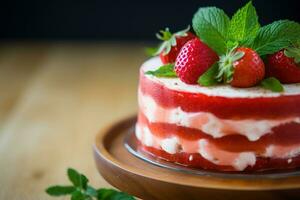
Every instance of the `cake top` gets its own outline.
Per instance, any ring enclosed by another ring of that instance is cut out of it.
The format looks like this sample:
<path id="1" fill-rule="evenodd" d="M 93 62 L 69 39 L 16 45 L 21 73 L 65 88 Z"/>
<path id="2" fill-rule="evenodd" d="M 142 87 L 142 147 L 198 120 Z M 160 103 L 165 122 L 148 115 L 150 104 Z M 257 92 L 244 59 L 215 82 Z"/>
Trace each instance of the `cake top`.
<path id="1" fill-rule="evenodd" d="M 300 81 L 300 24 L 296 22 L 288 20 L 279 20 L 265 26 L 260 26 L 256 10 L 251 1 L 230 17 L 222 10 L 215 7 L 208 7 L 200 8 L 195 14 L 192 21 L 192 31 L 189 26 L 186 29 L 172 34 L 168 28 L 162 30 L 156 35 L 162 42 L 152 55 L 160 57 L 161 62 L 154 63 L 159 65 L 144 72 L 170 83 L 176 82 L 176 85 L 191 85 L 192 90 L 205 90 L 209 91 L 216 90 L 224 92 L 229 94 L 232 91 L 247 91 L 263 93 L 273 96 L 279 96 L 265 90 L 279 93 L 285 91 L 284 94 L 293 94 L 298 92 L 298 88 Z M 289 86 L 284 84 L 294 84 Z"/>
<path id="2" fill-rule="evenodd" d="M 209 87 L 199 85 L 195 85 L 187 84 L 183 82 L 178 78 L 170 78 L 158 77 L 151 75 L 145 75 L 150 79 L 161 84 L 170 89 L 180 91 L 195 93 L 200 93 L 205 94 L 209 96 L 219 96 L 231 98 L 246 98 L 269 97 L 273 97 L 293 95 L 300 95 L 300 83 L 292 84 L 283 84 L 284 91 L 280 93 L 276 92 L 257 86 L 249 88 L 242 88 L 228 87 L 227 85 L 221 84 Z M 150 59 L 144 63 L 141 69 L 141 73 L 148 71 L 152 71 L 157 70 L 157 66 L 161 66 L 162 62 L 159 57 L 155 57 Z"/>

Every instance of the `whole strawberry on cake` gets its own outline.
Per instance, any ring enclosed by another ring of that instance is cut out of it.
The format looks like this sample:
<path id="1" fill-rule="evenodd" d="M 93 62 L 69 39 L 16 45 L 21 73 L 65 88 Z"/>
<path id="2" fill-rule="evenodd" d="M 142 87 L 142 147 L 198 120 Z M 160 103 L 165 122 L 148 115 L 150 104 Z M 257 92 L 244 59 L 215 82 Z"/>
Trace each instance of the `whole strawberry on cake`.
<path id="1" fill-rule="evenodd" d="M 300 27 L 299 23 L 288 20 L 280 20 L 264 26 L 260 26 L 256 10 L 250 1 L 230 18 L 221 8 L 209 7 L 200 8 L 195 14 L 192 21 L 192 27 L 172 34 L 168 28 L 157 34 L 158 38 L 163 40 L 153 57 L 144 63 L 140 70 L 140 80 L 138 94 L 139 110 L 135 133 L 141 150 L 158 158 L 189 167 L 203 169 L 221 171 L 256 171 L 288 169 L 300 167 Z"/>

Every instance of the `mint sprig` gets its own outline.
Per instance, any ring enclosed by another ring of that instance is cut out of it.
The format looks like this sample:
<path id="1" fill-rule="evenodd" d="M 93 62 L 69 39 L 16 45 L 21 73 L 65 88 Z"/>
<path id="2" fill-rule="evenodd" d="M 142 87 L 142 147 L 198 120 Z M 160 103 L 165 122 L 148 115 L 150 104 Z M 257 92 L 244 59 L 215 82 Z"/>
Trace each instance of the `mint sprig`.
<path id="1" fill-rule="evenodd" d="M 177 76 L 174 70 L 174 64 L 167 64 L 165 65 L 164 65 L 155 70 L 151 71 L 144 72 L 146 73 L 144 74 L 151 75 L 158 77 L 169 77 L 169 78 L 173 77 L 177 77 Z"/>
<path id="2" fill-rule="evenodd" d="M 240 44 L 241 45 L 243 45 L 249 42 L 255 38 L 260 27 L 260 25 L 258 21 L 258 17 L 256 11 L 256 10 L 251 1 L 244 6 L 235 13 L 230 21 L 230 23 L 228 31 L 228 40 L 230 41 L 234 41 Z M 230 48 L 234 46 L 229 46 L 229 48 Z"/>
<path id="3" fill-rule="evenodd" d="M 264 79 L 261 83 L 262 87 L 266 89 L 270 90 L 274 92 L 280 92 L 284 91 L 284 89 L 279 80 L 273 77 L 269 77 L 271 78 Z"/>
<path id="4" fill-rule="evenodd" d="M 73 186 L 60 186 L 56 185 L 58 186 L 53 186 L 48 188 L 46 191 L 48 194 L 51 194 L 51 196 L 61 196 L 71 194 L 76 191 L 76 188 Z"/>
<path id="5" fill-rule="evenodd" d="M 213 7 L 200 8 L 196 13 L 193 18 L 193 28 L 202 41 L 203 41 L 220 55 L 225 54 L 230 49 L 237 45 L 244 45 L 248 44 L 252 42 L 256 36 L 260 27 L 257 14 L 255 8 L 250 0 L 250 2 L 240 9 L 235 13 L 231 20 L 225 13 L 223 10 Z"/>
<path id="6" fill-rule="evenodd" d="M 69 180 L 73 183 L 74 186 L 82 189 L 86 189 L 87 188 L 87 184 L 88 180 L 83 174 L 80 174 L 75 170 L 71 168 L 70 167 L 67 171 L 68 176 Z"/>
<path id="7" fill-rule="evenodd" d="M 299 23 L 293 21 L 285 20 L 280 20 L 272 23 L 261 28 L 258 33 L 256 37 L 251 45 L 252 48 L 258 52 L 260 56 L 271 54 L 289 46 L 291 42 L 292 42 L 298 39 L 300 34 L 300 27 Z"/>
<path id="8" fill-rule="evenodd" d="M 218 8 L 214 7 L 207 7 L 205 8 L 200 8 L 195 14 L 192 21 L 193 27 L 194 30 L 199 37 L 204 42 L 215 51 L 220 55 L 226 53 L 227 47 L 226 48 L 227 38 L 227 34 L 230 21 L 229 17 L 228 17 L 224 11 Z"/>
<path id="9" fill-rule="evenodd" d="M 300 34 L 300 27 L 299 23 L 288 20 L 279 20 L 260 28 L 256 11 L 251 1 L 236 12 L 230 20 L 223 10 L 213 7 L 200 8 L 193 17 L 193 28 L 202 41 L 204 42 L 220 55 L 225 54 L 230 49 L 236 45 L 250 47 L 257 51 L 260 56 L 267 55 L 288 47 L 290 43 L 298 39 Z"/>
<path id="10" fill-rule="evenodd" d="M 67 171 L 68 177 L 72 184 L 73 185 L 67 186 L 62 186 L 58 185 L 52 186 L 46 189 L 46 193 L 50 195 L 51 196 L 59 196 L 70 195 L 72 200 L 126 200 L 135 200 L 135 198 L 123 192 L 120 192 L 116 190 L 112 189 L 107 189 L 103 188 L 99 189 L 96 189 L 88 184 L 89 180 L 84 175 L 79 173 L 75 169 L 69 168 Z"/>
<path id="11" fill-rule="evenodd" d="M 205 73 L 200 76 L 197 82 L 199 82 L 197 83 L 203 86 L 212 86 L 218 84 L 219 82 L 216 77 L 217 77 L 219 66 L 218 68 L 218 64 L 217 62 L 211 66 Z"/>

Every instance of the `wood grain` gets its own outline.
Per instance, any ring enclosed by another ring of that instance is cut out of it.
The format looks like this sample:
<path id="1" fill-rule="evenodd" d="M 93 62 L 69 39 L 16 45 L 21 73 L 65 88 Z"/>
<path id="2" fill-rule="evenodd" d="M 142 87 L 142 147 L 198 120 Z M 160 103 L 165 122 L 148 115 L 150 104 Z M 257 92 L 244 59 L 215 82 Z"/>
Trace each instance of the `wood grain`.
<path id="1" fill-rule="evenodd" d="M 98 187 L 110 186 L 100 176 L 97 172 L 92 157 L 92 146 L 95 135 L 103 126 L 116 119 L 136 112 L 136 92 L 138 77 L 138 69 L 145 57 L 143 53 L 143 44 L 125 44 L 120 43 L 110 44 L 106 43 L 88 44 L 57 43 L 53 44 L 32 45 L 26 44 L 3 44 L 0 48 L 0 78 L 1 82 L 0 113 L 0 199 L 21 200 L 42 200 L 53 199 L 45 194 L 44 190 L 47 186 L 60 183 L 64 184 L 68 182 L 65 173 L 66 167 L 73 167 L 86 174 L 94 185 Z"/>
<path id="2" fill-rule="evenodd" d="M 46 49 L 42 46 L 36 45 L 27 47 L 23 45 L 14 46 L 10 45 L 2 45 L 0 48 L 0 89 L 1 93 L 0 98 L 0 131 L 3 124 L 4 124 L 9 113 L 17 102 L 24 89 L 30 81 L 31 77 L 34 76 L 35 71 L 43 60 L 45 53 Z"/>
<path id="3" fill-rule="evenodd" d="M 118 188 L 129 193 L 144 199 L 159 200 L 182 200 L 215 199 L 219 200 L 230 199 L 249 199 L 268 200 L 274 199 L 278 200 L 289 199 L 300 199 L 300 176 L 289 176 L 273 179 L 263 176 L 248 178 L 235 177 L 230 178 L 222 176 L 210 175 L 198 175 L 180 172 L 159 167 L 141 160 L 129 153 L 125 148 L 123 144 L 125 136 L 134 125 L 136 118 L 128 118 L 114 124 L 98 134 L 94 151 L 94 155 L 98 169 L 105 179 Z"/>

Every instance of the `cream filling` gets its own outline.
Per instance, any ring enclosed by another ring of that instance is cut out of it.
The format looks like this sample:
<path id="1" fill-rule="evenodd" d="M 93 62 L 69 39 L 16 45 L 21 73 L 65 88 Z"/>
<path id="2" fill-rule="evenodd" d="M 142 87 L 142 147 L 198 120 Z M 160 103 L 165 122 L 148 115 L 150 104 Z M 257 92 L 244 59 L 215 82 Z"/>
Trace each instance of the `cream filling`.
<path id="1" fill-rule="evenodd" d="M 284 92 L 280 93 L 273 92 L 269 90 L 263 89 L 262 87 L 242 88 L 235 88 L 228 85 L 222 85 L 210 87 L 203 87 L 199 85 L 189 85 L 184 83 L 177 78 L 160 78 L 150 75 L 146 75 L 146 77 L 155 82 L 165 86 L 166 87 L 173 90 L 196 93 L 201 93 L 210 96 L 217 96 L 235 98 L 246 98 L 269 97 L 276 97 L 284 95 L 300 95 L 300 83 L 294 84 L 287 84 L 283 85 L 284 89 Z M 154 70 L 163 65 L 159 57 L 155 57 L 148 60 L 142 66 L 142 72 L 148 71 L 150 70 Z"/>
<path id="2" fill-rule="evenodd" d="M 255 141 L 259 139 L 263 136 L 267 134 L 272 133 L 273 128 L 284 124 L 293 122 L 300 123 L 300 117 L 293 117 L 282 119 L 266 120 L 257 120 L 251 119 L 235 120 L 221 119 L 217 117 L 211 113 L 207 112 L 187 112 L 183 111 L 180 107 L 171 109 L 165 108 L 157 104 L 154 99 L 150 96 L 144 95 L 139 91 L 138 99 L 139 103 L 139 107 L 148 120 L 152 123 L 165 123 L 174 124 L 185 127 L 197 129 L 215 138 L 220 138 L 224 136 L 234 134 L 238 134 L 242 135 L 246 137 L 251 141 Z"/>
<path id="3" fill-rule="evenodd" d="M 251 166 L 255 165 L 256 161 L 256 158 L 255 153 L 251 152 L 245 152 L 237 153 L 220 150 L 218 148 L 211 144 L 205 139 L 200 139 L 199 142 L 199 151 L 198 151 L 201 156 L 213 163 L 217 165 L 233 166 L 236 170 L 240 171 L 244 170 L 247 166 Z"/>
<path id="4" fill-rule="evenodd" d="M 211 162 L 217 165 L 231 166 L 235 169 L 239 171 L 243 170 L 249 166 L 255 165 L 256 161 L 256 156 L 255 152 L 231 152 L 219 149 L 218 147 L 213 144 L 209 143 L 208 139 L 201 139 L 193 141 L 190 141 L 176 137 L 166 138 L 160 138 L 152 134 L 147 126 L 137 124 L 135 134 L 139 141 L 146 146 L 152 147 L 163 150 L 170 154 L 173 154 L 181 152 L 192 153 L 199 153 L 202 157 Z M 300 146 L 298 145 L 285 146 L 275 145 L 269 145 L 265 150 L 265 152 L 257 156 L 266 157 L 287 159 L 288 163 L 292 162 L 292 158 L 300 154 Z M 192 161 L 194 157 L 190 157 L 189 160 Z"/>

